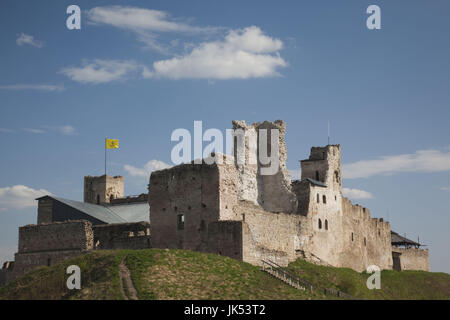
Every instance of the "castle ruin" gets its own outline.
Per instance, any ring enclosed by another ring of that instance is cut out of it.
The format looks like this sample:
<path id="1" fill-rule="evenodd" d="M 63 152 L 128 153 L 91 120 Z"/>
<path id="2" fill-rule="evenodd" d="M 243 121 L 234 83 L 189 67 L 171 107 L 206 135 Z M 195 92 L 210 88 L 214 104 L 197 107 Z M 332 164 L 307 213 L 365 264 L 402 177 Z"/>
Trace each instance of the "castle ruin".
<path id="1" fill-rule="evenodd" d="M 233 121 L 233 128 L 244 132 L 242 143 L 245 153 L 236 153 L 239 137 L 235 137 L 234 155 L 213 154 L 214 158 L 223 157 L 223 161 L 204 161 L 200 164 L 192 162 L 151 173 L 148 194 L 124 197 L 123 176 L 84 177 L 84 203 L 52 196 L 39 197 L 37 224 L 19 227 L 19 249 L 14 262 L 5 262 L 0 272 L 0 286 L 38 266 L 55 264 L 62 260 L 94 250 L 113 249 L 173 248 L 213 253 L 241 260 L 256 265 L 261 265 L 262 260 L 271 260 L 283 266 L 300 258 L 317 264 L 350 268 L 360 272 L 372 264 L 384 269 L 430 271 L 428 250 L 420 249 L 421 244 L 400 236 L 391 230 L 389 222 L 371 216 L 368 209 L 353 203 L 342 195 L 341 145 L 312 147 L 308 159 L 300 161 L 301 179 L 292 182 L 286 166 L 287 152 L 285 141 L 286 125 L 280 120 L 273 122 L 267 121 L 250 125 L 242 121 Z M 278 154 L 278 171 L 271 175 L 261 174 L 268 165 L 260 161 L 252 162 L 248 155 L 259 149 L 260 129 L 278 129 L 278 150 L 267 149 Z"/>
<path id="2" fill-rule="evenodd" d="M 149 186 L 149 197 L 152 245 L 159 248 L 175 248 L 214 253 L 231 257 L 259 266 L 262 260 L 271 260 L 283 266 L 299 258 L 318 264 L 351 268 L 357 271 L 362 271 L 372 264 L 382 269 L 415 270 L 429 270 L 428 251 L 409 247 L 421 245 L 413 242 L 405 243 L 406 248 L 401 249 L 391 243 L 391 225 L 382 219 L 372 218 L 368 209 L 351 203 L 342 193 L 341 145 L 330 145 L 312 148 L 309 158 L 301 161 L 301 180 L 291 182 L 286 166 L 285 123 L 281 121 L 257 123 L 249 125 L 242 121 L 233 121 L 233 129 L 240 128 L 246 132 L 244 145 L 247 152 L 259 146 L 248 142 L 259 140 L 259 129 L 279 128 L 279 171 L 274 175 L 262 175 L 260 161 L 255 164 L 250 163 L 247 155 L 244 161 L 226 159 L 226 155 L 221 163 L 184 164 L 152 173 Z M 394 260 L 408 260 L 408 263 L 394 264 Z"/>

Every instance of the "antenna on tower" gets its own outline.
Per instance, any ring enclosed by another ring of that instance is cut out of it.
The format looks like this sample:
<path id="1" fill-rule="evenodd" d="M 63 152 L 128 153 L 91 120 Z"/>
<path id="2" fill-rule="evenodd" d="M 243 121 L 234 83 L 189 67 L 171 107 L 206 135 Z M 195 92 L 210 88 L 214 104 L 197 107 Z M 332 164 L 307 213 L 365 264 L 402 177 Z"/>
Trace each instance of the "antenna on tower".
<path id="1" fill-rule="evenodd" d="M 328 121 L 328 145 L 330 145 L 330 121 Z"/>

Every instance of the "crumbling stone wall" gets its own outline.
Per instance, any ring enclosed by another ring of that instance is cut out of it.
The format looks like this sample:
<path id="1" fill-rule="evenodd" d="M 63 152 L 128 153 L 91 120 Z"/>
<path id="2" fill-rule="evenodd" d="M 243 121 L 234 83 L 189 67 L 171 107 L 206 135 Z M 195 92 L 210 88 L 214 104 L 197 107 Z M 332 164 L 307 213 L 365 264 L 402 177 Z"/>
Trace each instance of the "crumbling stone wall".
<path id="1" fill-rule="evenodd" d="M 151 247 L 150 228 L 150 223 L 146 222 L 138 222 L 136 223 L 128 223 L 112 224 L 98 225 L 93 227 L 95 249 L 143 249 Z"/>
<path id="2" fill-rule="evenodd" d="M 45 251 L 68 250 L 89 250 L 93 248 L 93 238 L 92 225 L 89 221 L 75 221 L 59 222 L 47 224 L 33 225 L 27 225 L 19 228 L 19 244 L 18 253 L 25 253 Z"/>
<path id="3" fill-rule="evenodd" d="M 235 140 L 234 148 L 236 161 L 236 165 L 238 170 L 238 194 L 239 200 L 246 200 L 259 205 L 267 211 L 291 213 L 296 211 L 297 207 L 297 199 L 291 189 L 290 175 L 286 167 L 287 151 L 285 141 L 286 126 L 283 121 L 279 120 L 273 122 L 266 121 L 262 123 L 255 123 L 251 125 L 246 124 L 245 121 L 233 121 L 233 130 L 242 130 L 245 134 L 244 155 L 238 155 L 238 136 Z M 267 131 L 267 144 L 268 156 L 274 152 L 278 152 L 278 170 L 276 174 L 270 175 L 264 175 L 260 173 L 262 169 L 271 165 L 261 165 L 259 145 L 261 128 Z M 279 134 L 278 143 L 278 150 L 272 150 L 271 141 L 271 129 L 278 130 Z M 241 156 L 245 156 L 245 161 L 238 162 Z M 256 155 L 256 159 L 250 160 Z"/>
<path id="4" fill-rule="evenodd" d="M 67 222 L 58 222 L 49 224 L 27 225 L 19 228 L 19 246 L 18 253 L 15 254 L 15 262 L 12 274 L 12 278 L 19 276 L 39 266 L 56 264 L 62 260 L 79 255 L 93 249 L 93 241 L 94 237 L 91 223 L 87 221 L 69 221 Z"/>
<path id="5" fill-rule="evenodd" d="M 412 248 L 405 248 L 393 247 L 392 250 L 393 255 L 398 255 L 400 261 L 399 270 L 397 271 L 411 270 L 415 270 L 430 271 L 429 264 L 429 253 L 428 249 L 421 249 L 410 247 Z"/>

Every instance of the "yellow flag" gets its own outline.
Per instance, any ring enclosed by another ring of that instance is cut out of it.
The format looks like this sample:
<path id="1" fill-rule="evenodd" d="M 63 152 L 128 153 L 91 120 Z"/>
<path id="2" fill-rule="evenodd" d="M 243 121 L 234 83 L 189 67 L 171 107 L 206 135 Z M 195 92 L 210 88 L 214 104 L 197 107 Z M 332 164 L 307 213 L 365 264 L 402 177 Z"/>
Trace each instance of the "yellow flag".
<path id="1" fill-rule="evenodd" d="M 105 144 L 106 149 L 112 149 L 119 148 L 119 140 L 117 139 L 106 139 L 106 146 Z"/>

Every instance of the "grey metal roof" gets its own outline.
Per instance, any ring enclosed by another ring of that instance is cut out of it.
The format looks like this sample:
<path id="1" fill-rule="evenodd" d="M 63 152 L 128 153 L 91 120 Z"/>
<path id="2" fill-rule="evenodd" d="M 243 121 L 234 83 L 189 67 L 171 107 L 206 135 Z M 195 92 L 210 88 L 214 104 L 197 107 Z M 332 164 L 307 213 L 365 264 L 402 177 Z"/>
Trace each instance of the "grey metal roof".
<path id="1" fill-rule="evenodd" d="M 305 179 L 311 183 L 311 184 L 323 187 L 327 187 L 327 185 L 322 182 L 309 178 L 307 178 Z"/>
<path id="2" fill-rule="evenodd" d="M 109 224 L 112 223 L 121 223 L 132 222 L 149 221 L 149 206 L 147 202 L 118 204 L 114 205 L 99 205 L 93 204 L 61 198 L 60 197 L 46 196 L 53 199 L 54 199 L 78 210 L 99 220 Z"/>
<path id="3" fill-rule="evenodd" d="M 417 242 L 411 240 L 405 237 L 404 237 L 393 231 L 391 231 L 391 243 L 395 245 L 408 245 L 421 246 L 421 244 Z"/>
<path id="4" fill-rule="evenodd" d="M 140 202 L 136 203 L 128 203 L 111 205 L 107 205 L 106 208 L 113 212 L 120 217 L 128 222 L 132 222 L 149 221 L 149 206 L 148 202 Z"/>

